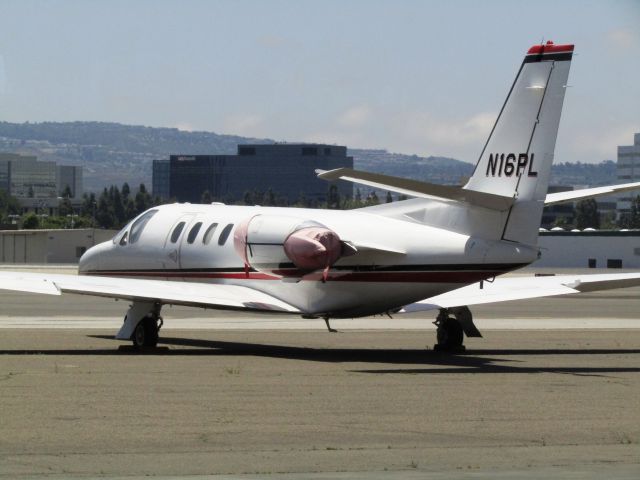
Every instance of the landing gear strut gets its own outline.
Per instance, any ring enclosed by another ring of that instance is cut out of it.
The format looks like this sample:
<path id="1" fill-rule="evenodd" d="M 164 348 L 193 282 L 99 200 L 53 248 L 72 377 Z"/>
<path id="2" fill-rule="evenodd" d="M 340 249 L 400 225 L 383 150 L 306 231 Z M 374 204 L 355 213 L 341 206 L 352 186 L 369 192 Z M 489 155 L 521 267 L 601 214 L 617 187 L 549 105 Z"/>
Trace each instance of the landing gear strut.
<path id="1" fill-rule="evenodd" d="M 328 331 L 332 333 L 336 333 L 338 331 L 330 326 L 329 318 L 328 316 L 323 318 L 327 327 Z"/>
<path id="2" fill-rule="evenodd" d="M 463 344 L 465 333 L 467 337 L 483 337 L 474 324 L 470 310 L 466 307 L 453 307 L 455 308 L 441 309 L 435 322 L 434 323 L 437 327 L 437 344 L 433 346 L 435 351 L 458 352 L 462 352 L 466 350 Z"/>
<path id="3" fill-rule="evenodd" d="M 125 315 L 124 323 L 120 330 L 116 336 L 117 339 L 126 340 L 132 340 L 134 348 L 156 347 L 159 339 L 159 331 L 163 323 L 162 317 L 160 316 L 161 304 L 148 302 L 138 302 L 134 301 Z"/>

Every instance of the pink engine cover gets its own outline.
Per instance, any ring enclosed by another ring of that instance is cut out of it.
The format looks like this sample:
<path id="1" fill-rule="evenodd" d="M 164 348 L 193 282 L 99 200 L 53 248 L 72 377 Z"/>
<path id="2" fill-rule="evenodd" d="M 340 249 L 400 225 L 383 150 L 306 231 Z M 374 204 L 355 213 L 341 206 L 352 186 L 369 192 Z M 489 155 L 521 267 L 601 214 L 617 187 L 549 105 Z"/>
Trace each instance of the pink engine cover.
<path id="1" fill-rule="evenodd" d="M 299 268 L 305 270 L 327 269 L 340 258 L 342 250 L 341 242 L 339 236 L 329 228 L 312 226 L 300 229 L 288 236 L 283 245 L 285 253 L 290 260 Z"/>

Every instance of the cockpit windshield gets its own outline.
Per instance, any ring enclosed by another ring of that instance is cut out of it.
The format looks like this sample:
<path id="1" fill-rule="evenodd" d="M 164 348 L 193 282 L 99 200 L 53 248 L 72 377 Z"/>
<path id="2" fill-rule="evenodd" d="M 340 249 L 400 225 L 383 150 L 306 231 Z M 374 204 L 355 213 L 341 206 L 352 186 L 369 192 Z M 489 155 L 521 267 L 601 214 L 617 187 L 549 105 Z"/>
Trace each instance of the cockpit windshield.
<path id="1" fill-rule="evenodd" d="M 112 242 L 115 244 L 121 243 L 119 244 L 125 245 L 126 243 L 126 235 L 128 231 L 131 224 L 131 222 L 124 226 L 112 239 Z"/>
<path id="2" fill-rule="evenodd" d="M 141 216 L 136 219 L 132 224 L 129 239 L 129 243 L 132 244 L 138 241 L 142 232 L 144 228 L 148 222 L 157 212 L 157 210 L 150 210 L 145 213 Z"/>
<path id="3" fill-rule="evenodd" d="M 158 210 L 151 210 L 146 212 L 131 222 L 130 222 L 115 235 L 112 240 L 114 244 L 126 245 L 128 243 L 132 244 L 138 241 L 144 228 L 150 219 L 156 214 Z"/>

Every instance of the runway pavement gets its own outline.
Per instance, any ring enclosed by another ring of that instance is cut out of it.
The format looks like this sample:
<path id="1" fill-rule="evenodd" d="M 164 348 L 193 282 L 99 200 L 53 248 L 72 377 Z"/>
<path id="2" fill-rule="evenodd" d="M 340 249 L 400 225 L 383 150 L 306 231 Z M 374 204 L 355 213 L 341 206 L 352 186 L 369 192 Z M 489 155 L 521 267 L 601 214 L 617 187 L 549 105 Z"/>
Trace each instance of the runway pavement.
<path id="1" fill-rule="evenodd" d="M 1 292 L 0 304 L 0 478 L 70 478 L 172 476 L 226 474 L 225 478 L 404 478 L 640 478 L 640 328 L 636 328 L 640 288 L 569 297 L 520 302 L 472 309 L 485 338 L 467 340 L 468 350 L 463 356 L 433 353 L 432 315 L 418 315 L 402 319 L 377 318 L 334 323 L 341 331 L 331 335 L 322 323 L 275 316 L 265 321 L 241 314 L 214 313 L 189 309 L 165 309 L 160 351 L 142 355 L 117 350 L 127 342 L 112 340 L 127 303 L 84 297 L 47 297 Z"/>

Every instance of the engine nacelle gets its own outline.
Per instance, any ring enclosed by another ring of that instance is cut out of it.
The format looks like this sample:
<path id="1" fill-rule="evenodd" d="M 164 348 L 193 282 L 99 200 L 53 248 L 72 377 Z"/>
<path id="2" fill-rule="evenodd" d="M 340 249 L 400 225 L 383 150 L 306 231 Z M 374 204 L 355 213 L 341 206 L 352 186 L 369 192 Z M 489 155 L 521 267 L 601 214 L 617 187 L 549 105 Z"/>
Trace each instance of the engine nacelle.
<path id="1" fill-rule="evenodd" d="M 329 269 L 343 254 L 344 247 L 337 233 L 317 222 L 294 217 L 258 214 L 245 220 L 238 225 L 234 234 L 234 247 L 247 267 L 251 267 L 258 271 L 282 277 L 301 277 L 312 272 L 321 270 L 325 279 Z"/>

